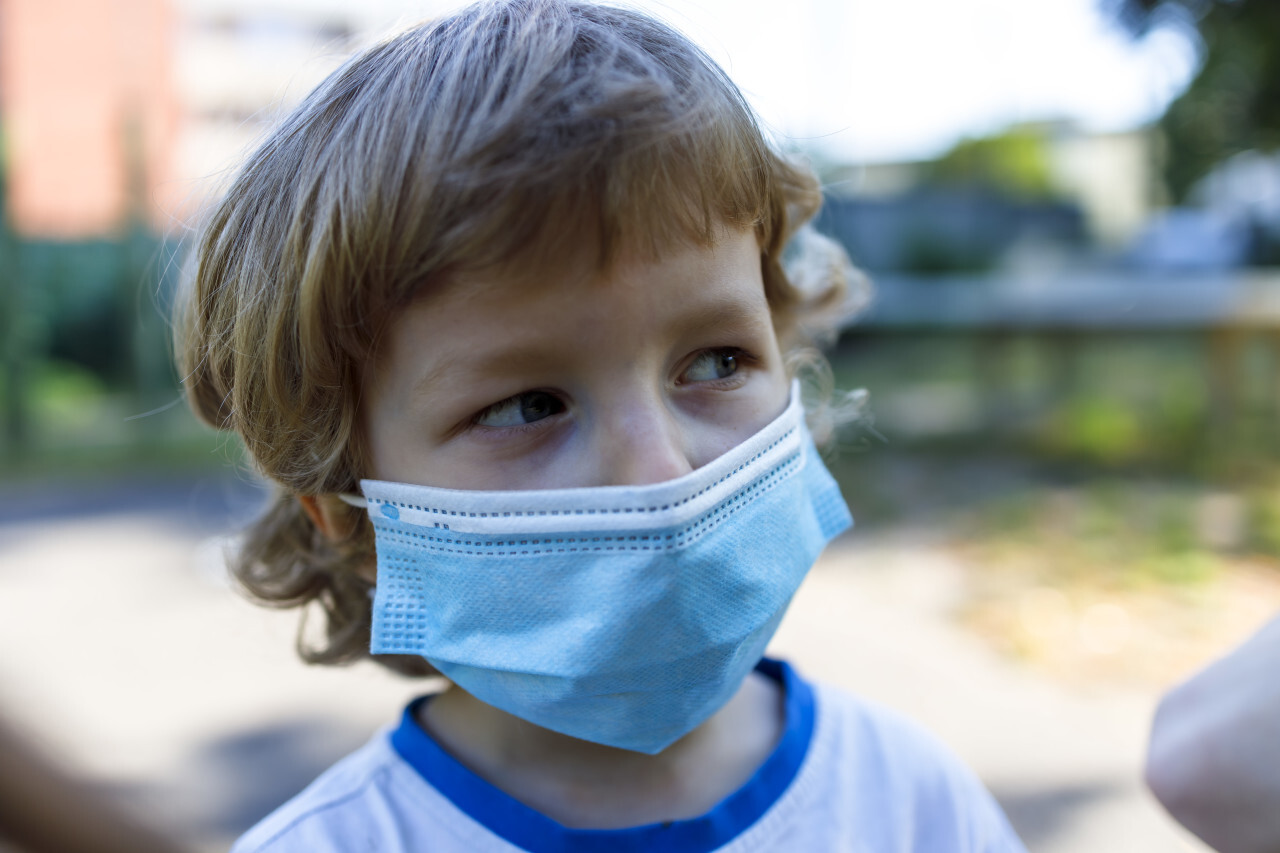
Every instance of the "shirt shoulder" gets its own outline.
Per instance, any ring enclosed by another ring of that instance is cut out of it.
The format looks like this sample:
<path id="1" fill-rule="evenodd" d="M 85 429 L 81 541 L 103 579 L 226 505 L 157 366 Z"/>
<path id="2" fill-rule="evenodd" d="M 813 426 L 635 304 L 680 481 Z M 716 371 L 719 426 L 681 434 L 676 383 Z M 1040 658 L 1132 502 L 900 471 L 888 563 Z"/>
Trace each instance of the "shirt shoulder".
<path id="1" fill-rule="evenodd" d="M 907 851 L 925 853 L 1025 853 L 1025 849 L 997 803 L 973 772 L 933 735 L 904 715 L 836 688 L 814 685 L 818 721 L 809 754 L 791 789 L 740 850 L 793 849 L 877 851 Z"/>
<path id="2" fill-rule="evenodd" d="M 311 784 L 244 834 L 234 845 L 230 853 L 411 853 L 482 853 L 512 853 L 515 849 L 472 822 L 422 780 L 392 747 L 387 729 L 318 776 Z"/>
<path id="3" fill-rule="evenodd" d="M 359 807 L 362 801 L 377 797 L 385 787 L 393 755 L 385 748 L 386 734 L 381 732 L 366 744 L 325 771 L 301 792 L 275 810 L 241 837 L 232 848 L 232 853 L 282 853 L 295 850 L 334 851 L 344 848 L 339 840 L 330 836 L 335 827 L 345 836 L 362 834 L 362 823 L 371 823 L 367 810 Z M 367 843 L 347 849 L 377 849 Z"/>

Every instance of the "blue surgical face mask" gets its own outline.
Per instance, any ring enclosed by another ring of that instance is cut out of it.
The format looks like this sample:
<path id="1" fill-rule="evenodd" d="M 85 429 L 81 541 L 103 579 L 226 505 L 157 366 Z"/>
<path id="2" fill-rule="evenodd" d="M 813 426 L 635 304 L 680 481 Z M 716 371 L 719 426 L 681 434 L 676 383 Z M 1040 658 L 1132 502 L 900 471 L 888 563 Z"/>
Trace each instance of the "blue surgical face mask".
<path id="1" fill-rule="evenodd" d="M 377 583 L 373 612 L 371 652 L 420 654 L 451 680 L 480 700 L 547 729 L 610 746 L 655 754 L 695 728 L 731 698 L 763 653 L 797 587 L 826 543 L 851 525 L 850 516 L 805 427 L 797 385 L 785 412 L 755 435 L 712 462 L 680 478 L 656 484 L 533 491 L 462 491 L 367 480 L 361 484 L 376 533 Z"/>

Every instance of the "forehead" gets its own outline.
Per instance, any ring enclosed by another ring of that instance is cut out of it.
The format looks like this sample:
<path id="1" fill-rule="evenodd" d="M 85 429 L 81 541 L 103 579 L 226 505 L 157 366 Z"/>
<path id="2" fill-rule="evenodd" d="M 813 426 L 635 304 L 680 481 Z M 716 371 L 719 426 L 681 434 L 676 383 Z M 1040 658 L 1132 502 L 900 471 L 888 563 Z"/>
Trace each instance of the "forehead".
<path id="1" fill-rule="evenodd" d="M 591 251 L 570 254 L 547 266 L 511 265 L 498 269 L 453 274 L 418 298 L 427 311 L 446 311 L 481 322 L 491 313 L 519 315 L 524 311 L 560 312 L 594 308 L 605 313 L 664 307 L 663 314 L 674 313 L 685 307 L 729 301 L 763 302 L 759 252 L 753 233 L 747 231 L 722 229 L 708 245 L 686 242 L 674 245 L 659 253 L 628 246 L 614 258 L 604 261 Z"/>
<path id="2" fill-rule="evenodd" d="M 584 341 L 618 352 L 647 338 L 676 337 L 703 328 L 726 324 L 769 325 L 770 314 L 762 280 L 760 253 L 753 231 L 722 229 L 709 247 L 686 243 L 654 258 L 643 252 L 625 252 L 608 266 L 598 267 L 587 253 L 545 269 L 513 268 L 453 273 L 428 287 L 392 319 L 376 360 L 381 370 L 404 370 L 421 375 L 439 373 L 463 360 L 474 361 L 492 353 L 508 359 L 560 352 L 581 353 Z"/>
<path id="3" fill-rule="evenodd" d="M 721 271 L 733 270 L 739 273 L 759 266 L 759 240 L 753 230 L 716 224 L 705 239 L 687 234 L 656 239 L 651 235 L 603 241 L 592 227 L 568 228 L 566 238 L 542 249 L 521 253 L 484 268 L 457 270 L 446 274 L 417 297 L 455 299 L 484 294 L 505 294 L 514 300 L 526 296 L 550 299 L 573 299 L 575 292 L 625 289 L 638 281 L 676 277 L 689 279 L 691 284 Z"/>

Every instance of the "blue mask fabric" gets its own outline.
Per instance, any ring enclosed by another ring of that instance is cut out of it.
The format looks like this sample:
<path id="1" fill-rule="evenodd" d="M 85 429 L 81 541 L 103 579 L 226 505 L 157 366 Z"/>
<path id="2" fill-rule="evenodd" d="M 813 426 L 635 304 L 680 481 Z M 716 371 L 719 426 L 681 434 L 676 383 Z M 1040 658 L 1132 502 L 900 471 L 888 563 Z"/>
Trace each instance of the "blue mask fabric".
<path id="1" fill-rule="evenodd" d="M 825 545 L 853 523 L 835 482 L 822 463 L 806 427 L 796 382 L 786 411 L 760 431 L 710 463 L 676 479 L 655 484 L 528 491 L 465 491 L 368 480 L 360 483 L 376 536 L 377 578 L 370 651 L 422 655 L 445 676 L 481 701 L 545 728 L 610 746 L 654 755 L 698 726 L 730 699 L 763 654 L 799 584 Z"/>

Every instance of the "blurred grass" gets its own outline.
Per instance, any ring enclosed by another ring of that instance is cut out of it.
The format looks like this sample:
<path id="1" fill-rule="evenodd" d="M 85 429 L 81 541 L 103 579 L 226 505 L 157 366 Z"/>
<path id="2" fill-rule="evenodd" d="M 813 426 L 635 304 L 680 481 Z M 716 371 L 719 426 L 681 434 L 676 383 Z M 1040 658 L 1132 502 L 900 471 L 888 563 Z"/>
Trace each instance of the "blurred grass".
<path id="1" fill-rule="evenodd" d="M 79 365 L 64 361 L 43 361 L 34 365 L 26 384 L 29 432 L 21 448 L 0 445 L 0 478 L 9 483 L 46 479 L 105 478 L 142 473 L 195 473 L 243 465 L 244 453 L 238 440 L 199 424 L 175 391 L 172 397 L 159 401 L 143 401 L 138 394 L 110 387 L 99 376 Z M 5 389 L 0 375 L 0 399 Z"/>
<path id="2" fill-rule="evenodd" d="M 72 481 L 144 474 L 210 471 L 240 463 L 244 455 L 237 441 L 199 425 L 184 405 L 172 364 L 168 320 L 179 263 L 178 250 L 137 223 L 125 224 L 115 237 L 65 241 L 18 238 L 0 226 L 0 294 L 8 311 L 0 315 L 0 398 L 5 404 L 0 432 L 0 480 L 14 484 L 53 479 Z"/>

